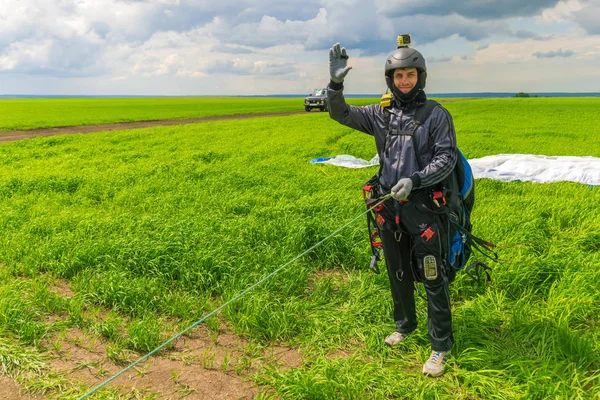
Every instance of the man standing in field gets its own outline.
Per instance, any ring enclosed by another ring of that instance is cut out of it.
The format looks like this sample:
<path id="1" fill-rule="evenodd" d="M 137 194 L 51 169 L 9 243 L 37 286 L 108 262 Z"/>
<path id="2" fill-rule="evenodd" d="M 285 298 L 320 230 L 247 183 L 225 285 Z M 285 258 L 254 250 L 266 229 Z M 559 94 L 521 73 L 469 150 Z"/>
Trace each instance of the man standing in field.
<path id="1" fill-rule="evenodd" d="M 436 193 L 446 193 L 446 185 L 457 162 L 456 138 L 452 118 L 446 109 L 438 104 L 424 121 L 416 121 L 417 112 L 426 104 L 425 86 L 427 74 L 425 60 L 419 51 L 408 47 L 411 38 L 402 34 L 398 40 L 398 48 L 390 53 L 385 60 L 384 76 L 390 92 L 382 98 L 382 103 L 359 107 L 347 105 L 343 95 L 343 82 L 350 69 L 346 50 L 337 43 L 329 50 L 330 81 L 328 92 L 330 117 L 342 124 L 373 136 L 381 164 L 374 183 L 379 196 L 391 193 L 392 199 L 386 200 L 378 213 L 377 226 L 383 246 L 391 288 L 394 309 L 395 331 L 384 340 L 387 345 L 394 346 L 404 341 L 417 327 L 414 292 L 416 281 L 422 281 L 427 294 L 428 308 L 428 331 L 433 353 L 423 366 L 423 374 L 440 377 L 444 372 L 446 359 L 454 343 L 448 285 L 454 276 L 454 270 L 445 261 L 448 235 L 437 211 L 447 200 Z"/>

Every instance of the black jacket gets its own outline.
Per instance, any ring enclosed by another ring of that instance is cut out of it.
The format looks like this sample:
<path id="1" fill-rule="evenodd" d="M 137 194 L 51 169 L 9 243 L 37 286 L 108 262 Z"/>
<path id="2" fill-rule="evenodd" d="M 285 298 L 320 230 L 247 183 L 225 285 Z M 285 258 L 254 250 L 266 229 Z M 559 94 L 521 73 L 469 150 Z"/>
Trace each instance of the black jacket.
<path id="1" fill-rule="evenodd" d="M 380 161 L 379 180 L 382 192 L 387 193 L 401 178 L 410 177 L 413 182 L 413 190 L 432 186 L 443 181 L 453 170 L 457 160 L 456 137 L 451 114 L 440 105 L 434 109 L 429 118 L 412 134 L 415 126 L 414 119 L 416 108 L 421 104 L 416 102 L 400 109 L 393 101 L 391 106 L 384 109 L 381 105 L 375 104 L 359 107 L 348 105 L 343 97 L 343 89 L 337 90 L 333 89 L 331 83 L 328 88 L 329 110 L 331 118 L 344 125 L 374 136 Z M 385 114 L 389 111 L 389 135 Z"/>

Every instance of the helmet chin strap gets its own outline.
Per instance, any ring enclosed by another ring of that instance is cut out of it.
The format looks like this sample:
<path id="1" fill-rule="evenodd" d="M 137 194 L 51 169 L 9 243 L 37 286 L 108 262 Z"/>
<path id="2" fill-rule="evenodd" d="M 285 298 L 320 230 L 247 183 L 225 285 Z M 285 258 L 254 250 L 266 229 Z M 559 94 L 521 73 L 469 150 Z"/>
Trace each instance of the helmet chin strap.
<path id="1" fill-rule="evenodd" d="M 420 86 L 421 85 L 416 84 L 408 93 L 404 93 L 398 89 L 395 85 L 392 88 L 392 92 L 395 98 L 401 102 L 402 103 L 409 103 L 415 99 L 420 91 L 422 90 Z"/>

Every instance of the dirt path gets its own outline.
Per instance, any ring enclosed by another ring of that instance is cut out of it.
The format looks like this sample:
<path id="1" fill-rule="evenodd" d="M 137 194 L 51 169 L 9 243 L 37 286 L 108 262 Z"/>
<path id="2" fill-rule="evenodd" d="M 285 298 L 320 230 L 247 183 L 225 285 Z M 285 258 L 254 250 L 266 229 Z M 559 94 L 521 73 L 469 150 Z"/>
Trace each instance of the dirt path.
<path id="1" fill-rule="evenodd" d="M 145 396 L 159 399 L 214 400 L 250 400 L 261 394 L 269 394 L 271 389 L 257 385 L 252 378 L 264 368 L 276 368 L 281 371 L 301 367 L 304 353 L 298 349 L 274 344 L 262 347 L 251 343 L 233 333 L 233 328 L 224 321 L 220 321 L 218 330 L 210 329 L 204 325 L 198 326 L 172 343 L 172 347 L 165 349 L 142 362 L 106 385 L 105 389 L 117 389 L 125 398 L 141 398 Z M 46 398 L 72 397 L 74 393 L 91 390 L 112 377 L 144 354 L 117 347 L 100 334 L 86 331 L 78 327 L 71 327 L 51 332 L 40 342 L 40 349 L 44 349 L 44 366 L 39 374 L 23 372 L 29 387 L 39 391 L 31 395 L 14 380 L 0 372 L 0 400 L 39 400 Z M 73 298 L 75 294 L 67 280 L 58 280 L 47 289 L 63 298 Z M 109 310 L 91 307 L 86 315 L 86 324 L 102 323 L 107 318 Z M 68 316 L 64 313 L 48 315 L 48 321 L 67 321 Z M 172 326 L 163 333 L 170 338 L 178 331 Z"/>
<path id="2" fill-rule="evenodd" d="M 7 142 L 14 141 L 41 136 L 52 136 L 56 135 L 101 132 L 120 130 L 137 129 L 141 128 L 167 126 L 216 121 L 227 120 L 245 119 L 266 117 L 287 116 L 307 113 L 303 109 L 296 111 L 268 113 L 231 115 L 165 120 L 141 121 L 123 122 L 89 125 L 58 127 L 44 128 L 40 128 L 29 130 L 22 130 L 6 131 L 0 132 L 0 142 Z M 438 100 L 442 103 L 447 103 L 458 102 L 473 99 L 463 98 L 459 99 L 450 99 Z"/>
<path id="3" fill-rule="evenodd" d="M 166 120 L 124 122 L 92 125 L 43 128 L 28 130 L 12 131 L 0 132 L 0 142 L 5 142 L 14 141 L 41 136 L 48 136 L 68 134 L 101 132 L 119 130 L 137 129 L 141 128 L 167 126 L 226 120 L 246 119 L 266 117 L 285 116 L 300 114 L 305 113 L 305 110 L 298 111 L 271 113 L 251 114 L 219 116 Z"/>
<path id="4" fill-rule="evenodd" d="M 7 400 L 30 400 L 34 398 L 20 392 L 18 384 L 10 378 L 5 376 L 0 372 L 0 399 Z"/>

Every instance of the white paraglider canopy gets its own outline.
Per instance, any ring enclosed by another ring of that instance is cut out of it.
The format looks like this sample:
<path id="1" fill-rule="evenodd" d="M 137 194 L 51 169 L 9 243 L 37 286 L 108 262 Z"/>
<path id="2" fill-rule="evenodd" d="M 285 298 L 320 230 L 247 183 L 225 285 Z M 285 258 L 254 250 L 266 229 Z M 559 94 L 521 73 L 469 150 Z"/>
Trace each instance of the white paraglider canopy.
<path id="1" fill-rule="evenodd" d="M 486 178 L 504 181 L 527 181 L 543 183 L 563 181 L 572 181 L 594 186 L 600 185 L 600 158 L 585 156 L 552 156 L 521 154 L 500 154 L 467 160 L 472 168 L 474 179 Z M 348 155 L 340 155 L 333 157 L 316 158 L 310 163 L 324 163 L 349 168 L 361 168 L 379 165 L 379 159 L 377 155 L 368 161 Z"/>

